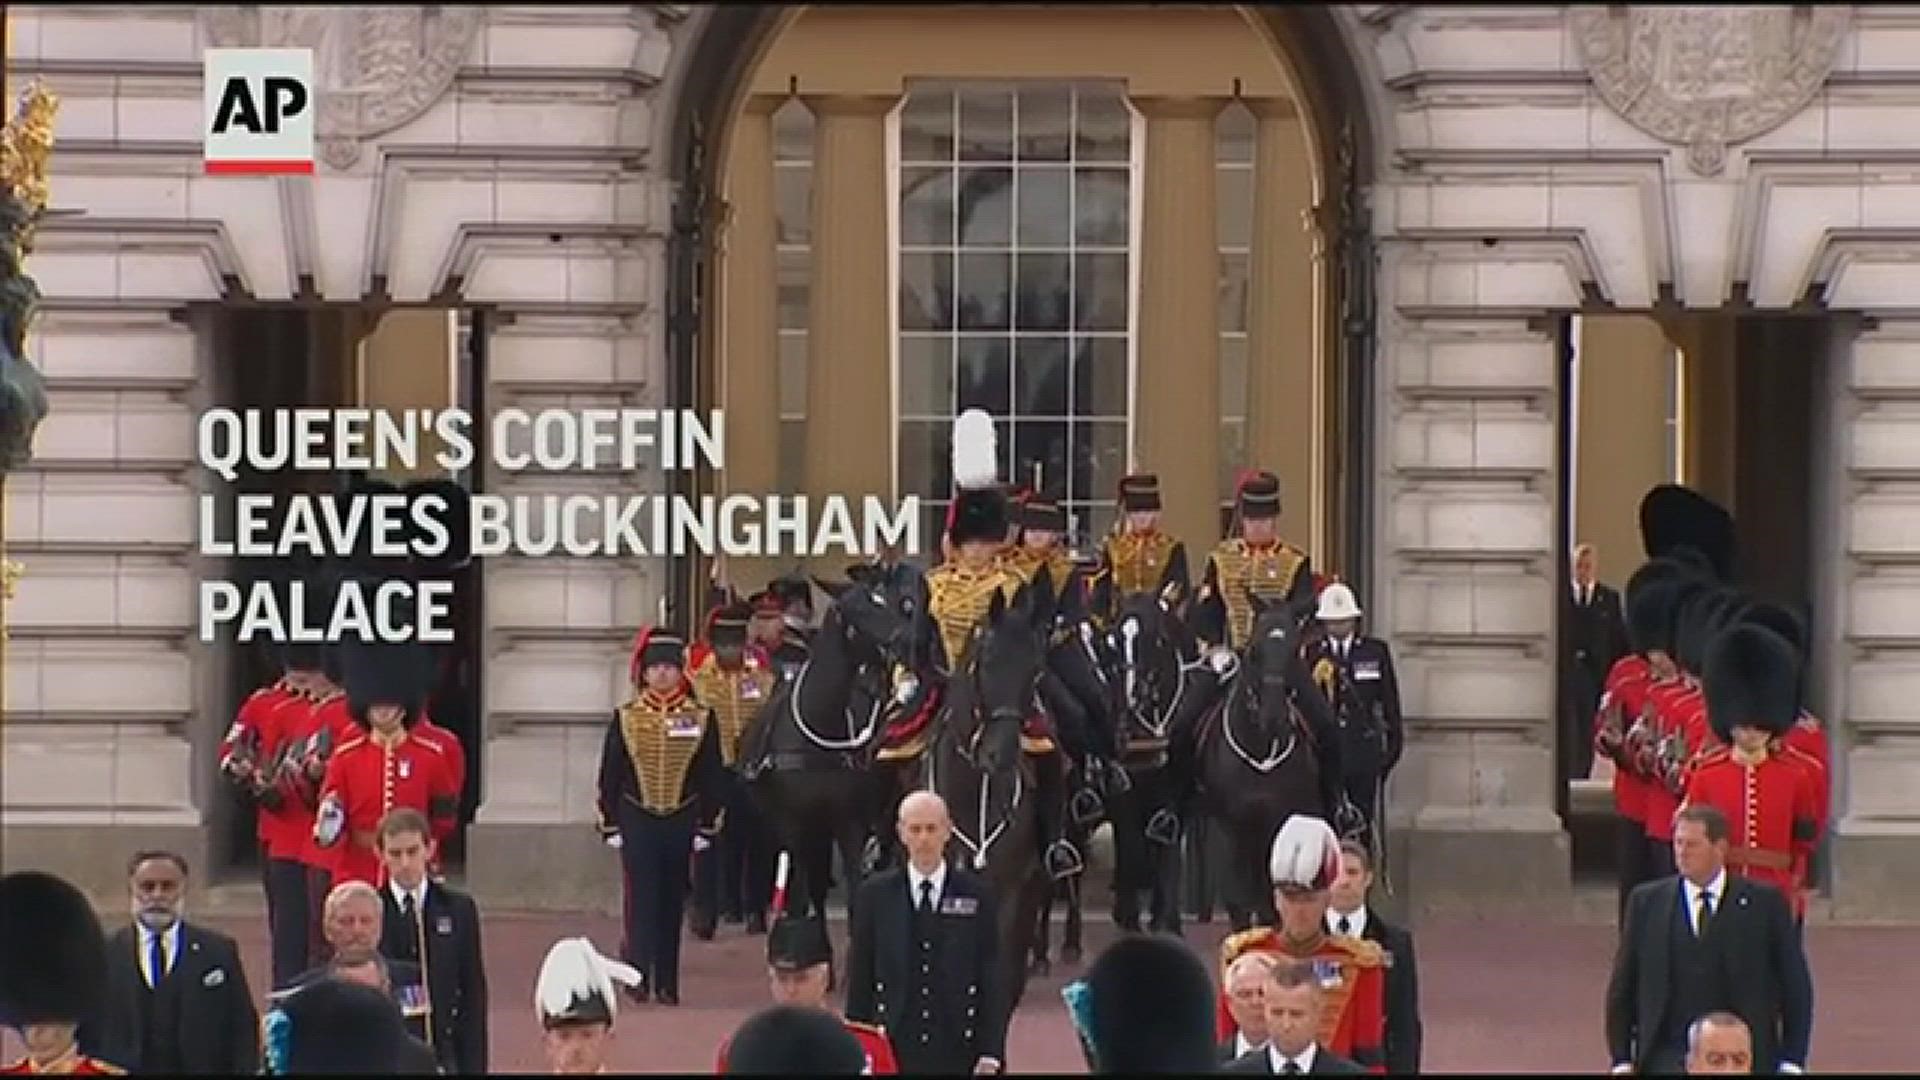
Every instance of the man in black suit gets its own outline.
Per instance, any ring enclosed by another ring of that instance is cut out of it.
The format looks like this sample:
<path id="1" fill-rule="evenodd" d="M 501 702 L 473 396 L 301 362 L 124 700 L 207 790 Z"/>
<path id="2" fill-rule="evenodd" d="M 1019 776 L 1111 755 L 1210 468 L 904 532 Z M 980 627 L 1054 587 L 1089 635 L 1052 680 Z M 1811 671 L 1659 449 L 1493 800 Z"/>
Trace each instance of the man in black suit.
<path id="1" fill-rule="evenodd" d="M 390 961 L 372 952 L 337 956 L 322 968 L 328 979 L 353 983 L 377 990 L 394 1000 L 394 978 L 397 973 L 417 980 L 417 968 Z M 396 1042 L 402 1063 L 402 1073 L 408 1075 L 439 1075 L 445 1072 L 436 1054 L 414 1031 L 416 1025 L 408 1021 L 402 1013 L 404 1037 Z"/>
<path id="2" fill-rule="evenodd" d="M 107 993 L 98 1021 L 84 1026 L 79 1039 L 86 1052 L 136 1072 L 187 1075 L 252 1074 L 260 1068 L 259 1020 L 235 941 L 226 935 L 184 921 L 184 900 L 190 870 L 184 857 L 168 851 L 144 851 L 132 856 L 127 867 L 134 924 L 120 928 L 108 941 Z"/>
<path id="3" fill-rule="evenodd" d="M 1671 1073 L 1684 1071 L 1690 1025 L 1712 1012 L 1728 1012 L 1740 1018 L 1752 1033 L 1753 1060 L 1757 1071 L 1800 1072 L 1807 1059 L 1812 1020 L 1813 988 L 1800 937 L 1785 897 L 1774 886 L 1726 873 L 1729 827 L 1724 815 L 1711 805 L 1697 804 L 1682 809 L 1676 820 L 1673 847 L 1679 874 L 1643 884 L 1631 893 L 1607 994 L 1606 1033 L 1614 1072 Z"/>
<path id="4" fill-rule="evenodd" d="M 1340 843 L 1342 871 L 1331 888 L 1325 923 L 1329 934 L 1353 936 L 1376 942 L 1391 957 L 1385 973 L 1385 1022 L 1384 1055 L 1389 1075 L 1418 1075 L 1423 1032 L 1420 1014 L 1417 960 L 1412 932 L 1389 924 L 1368 906 L 1367 901 L 1374 879 L 1371 856 L 1365 847 L 1350 840 Z"/>
<path id="5" fill-rule="evenodd" d="M 1593 764 L 1592 725 L 1607 676 L 1615 662 L 1628 651 L 1624 611 L 1618 591 L 1597 581 L 1597 548 L 1584 542 L 1574 549 L 1570 590 L 1563 620 L 1565 649 L 1561 680 L 1562 733 L 1559 742 L 1560 784 L 1589 776 Z"/>
<path id="6" fill-rule="evenodd" d="M 388 883 L 381 893 L 384 910 L 379 950 L 384 957 L 423 968 L 431 1019 L 426 1037 L 444 1071 L 451 1075 L 484 1075 L 487 1071 L 488 1034 L 487 991 L 479 914 L 473 898 L 438 881 L 430 881 L 427 872 L 433 853 L 430 825 L 422 813 L 408 808 L 397 808 L 385 817 L 376 832 Z"/>
<path id="7" fill-rule="evenodd" d="M 996 905 L 985 881 L 945 860 L 952 828 L 945 802 L 930 791 L 914 791 L 900 802 L 896 831 L 908 855 L 907 864 L 874 875 L 860 885 L 852 910 L 846 1019 L 883 1027 L 892 1040 L 902 1073 L 962 1074 L 999 1072 L 1004 1064 L 1007 1021 L 1006 973 L 999 971 Z"/>
<path id="8" fill-rule="evenodd" d="M 1265 1048 L 1246 1054 L 1221 1069 L 1231 1073 L 1314 1074 L 1359 1075 L 1367 1071 L 1358 1064 L 1325 1050 L 1317 1041 L 1323 1013 L 1321 977 L 1313 963 L 1284 960 L 1274 965 L 1264 994 L 1269 1042 Z"/>

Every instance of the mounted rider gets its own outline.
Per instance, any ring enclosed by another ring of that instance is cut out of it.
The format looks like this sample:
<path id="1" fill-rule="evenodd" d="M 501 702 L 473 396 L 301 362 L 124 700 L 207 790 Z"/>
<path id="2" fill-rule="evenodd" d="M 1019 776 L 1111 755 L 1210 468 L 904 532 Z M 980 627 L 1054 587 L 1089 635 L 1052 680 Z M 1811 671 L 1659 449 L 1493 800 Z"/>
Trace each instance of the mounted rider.
<path id="1" fill-rule="evenodd" d="M 804 630 L 805 623 L 801 611 L 810 611 L 810 591 L 803 597 L 789 578 L 776 582 L 750 599 L 750 616 L 748 626 L 749 645 L 767 658 L 774 673 L 780 680 L 789 680 L 795 677 L 810 655 L 810 646 Z M 806 588 L 807 583 L 803 581 L 799 585 Z"/>
<path id="2" fill-rule="evenodd" d="M 1214 669 L 1230 680 L 1228 655 L 1244 653 L 1257 619 L 1256 600 L 1261 606 L 1285 604 L 1303 621 L 1314 612 L 1315 579 L 1308 553 L 1278 538 L 1276 525 L 1281 506 L 1279 481 L 1272 473 L 1256 472 L 1244 476 L 1236 491 L 1235 522 L 1238 535 L 1222 541 L 1209 553 L 1193 626 L 1213 660 Z M 1343 743 L 1333 720 L 1331 705 L 1309 679 L 1288 679 L 1315 750 L 1325 808 L 1344 835 L 1357 836 L 1366 826 L 1361 812 L 1346 795 Z M 1319 701 L 1303 701 L 1299 695 L 1318 695 Z"/>
<path id="3" fill-rule="evenodd" d="M 997 441 L 990 416 L 979 410 L 967 410 L 956 421 L 953 436 L 953 474 L 957 489 L 951 504 L 945 532 L 949 556 L 927 576 L 928 600 L 925 614 L 930 630 L 926 668 L 934 685 L 926 688 L 937 695 L 961 662 L 982 626 L 996 594 L 1009 604 L 1029 580 L 1006 550 L 1012 524 L 1010 502 L 997 480 Z M 1042 836 L 1049 841 L 1044 858 L 1053 877 L 1067 877 L 1084 869 L 1084 859 L 1063 830 L 1064 774 L 1057 761 L 1038 763 Z M 1065 729 L 1081 717 L 1073 710 L 1048 715 L 1063 741 L 1084 751 L 1087 744 L 1084 732 Z M 1052 732 L 1029 728 L 1028 746 L 1040 755 L 1060 748 L 1050 745 Z M 1048 678 L 1044 672 L 1040 680 L 1044 697 Z"/>
<path id="4" fill-rule="evenodd" d="M 1099 568 L 1090 587 L 1095 614 L 1103 623 L 1112 621 L 1127 598 L 1140 593 L 1157 594 L 1170 606 L 1184 602 L 1191 583 L 1184 543 L 1159 529 L 1162 506 L 1158 476 L 1149 472 L 1125 476 L 1118 486 L 1118 501 L 1122 516 L 1112 534 L 1103 542 L 1099 555 Z"/>

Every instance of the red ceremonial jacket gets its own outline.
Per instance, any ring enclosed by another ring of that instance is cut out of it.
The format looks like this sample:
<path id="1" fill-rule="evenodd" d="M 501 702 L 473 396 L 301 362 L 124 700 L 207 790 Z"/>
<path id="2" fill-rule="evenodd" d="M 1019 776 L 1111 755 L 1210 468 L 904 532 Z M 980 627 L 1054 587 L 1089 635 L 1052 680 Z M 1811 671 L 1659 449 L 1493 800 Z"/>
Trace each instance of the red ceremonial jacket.
<path id="1" fill-rule="evenodd" d="M 1824 835 L 1830 819 L 1830 778 L 1831 770 L 1829 745 L 1824 726 L 1820 720 L 1809 713 L 1803 712 L 1781 740 L 1782 745 L 1804 755 L 1816 769 L 1816 774 L 1819 813 L 1817 824 L 1819 832 Z"/>
<path id="2" fill-rule="evenodd" d="M 1792 903 L 1797 912 L 1804 912 L 1805 896 L 1801 886 L 1807 860 L 1818 840 L 1818 784 L 1804 757 L 1795 751 L 1769 752 L 1752 764 L 1742 761 L 1732 748 L 1721 747 L 1704 756 L 1690 772 L 1685 804 L 1708 804 L 1720 809 L 1730 825 L 1728 867 L 1737 874 L 1775 885 Z"/>
<path id="3" fill-rule="evenodd" d="M 1647 706 L 1649 689 L 1653 679 L 1652 666 L 1639 654 L 1630 654 L 1619 659 L 1609 671 L 1594 722 L 1594 742 L 1596 753 L 1613 761 L 1615 765 L 1612 788 L 1617 811 L 1628 820 L 1645 822 L 1646 780 L 1638 774 L 1624 741 L 1625 734 Z M 1613 749 L 1609 751 L 1607 742 L 1613 742 Z"/>
<path id="4" fill-rule="evenodd" d="M 428 715 L 422 713 L 411 729 L 416 738 L 435 744 L 445 756 L 448 770 L 454 784 L 455 818 L 450 819 L 446 835 L 436 834 L 434 838 L 437 842 L 444 842 L 457 826 L 458 808 L 467 779 L 465 749 L 458 736 L 449 730 L 434 723 Z"/>
<path id="5" fill-rule="evenodd" d="M 125 1070 L 96 1058 L 74 1054 L 61 1059 L 45 1069 L 36 1068 L 30 1059 L 25 1057 L 4 1066 L 0 1066 L 0 1075 L 126 1075 Z"/>
<path id="6" fill-rule="evenodd" d="M 1370 1073 L 1384 1074 L 1385 970 L 1392 958 L 1374 941 L 1326 934 L 1315 947 L 1305 952 L 1295 952 L 1275 929 L 1262 927 L 1230 935 L 1221 946 L 1222 983 L 1226 969 L 1244 952 L 1258 951 L 1313 964 L 1321 979 L 1324 1006 L 1318 1042 L 1326 1050 L 1360 1064 Z M 1219 993 L 1217 1036 L 1223 1042 L 1236 1032 L 1224 989 Z"/>
<path id="7" fill-rule="evenodd" d="M 319 775 L 308 782 L 301 783 L 301 811 L 302 845 L 298 860 L 313 869 L 331 870 L 334 853 L 319 846 L 314 839 L 315 815 L 327 765 L 339 748 L 361 737 L 364 731 L 351 720 L 345 694 L 336 692 L 323 699 L 309 698 L 306 714 L 289 714 L 290 721 L 299 723 L 299 737 L 304 743 L 303 753 L 308 760 L 317 762 Z"/>
<path id="8" fill-rule="evenodd" d="M 297 789 L 278 782 L 286 757 L 295 759 L 290 769 L 298 770 L 298 745 L 288 745 L 298 738 L 310 708 L 309 700 L 280 680 L 249 695 L 219 746 L 219 758 L 223 774 L 242 751 L 252 755 L 252 767 L 275 791 L 277 802 L 262 801 L 256 808 L 256 834 L 270 859 L 297 861 L 304 846 L 303 828 L 311 830 L 310 811 L 300 800 Z"/>
<path id="9" fill-rule="evenodd" d="M 365 733 L 337 749 L 329 764 L 321 792 L 316 835 L 326 828 L 330 807 L 336 807 L 344 819 L 338 836 L 329 844 L 321 844 L 330 852 L 333 885 L 356 879 L 379 887 L 384 885 L 384 868 L 375 844 L 375 830 L 388 811 L 405 806 L 425 814 L 436 838 L 450 832 L 457 812 L 456 788 L 444 753 L 434 744 L 409 731 L 389 747 Z"/>
<path id="10" fill-rule="evenodd" d="M 1650 685 L 1649 695 L 1653 703 L 1656 717 L 1656 738 L 1662 747 L 1668 746 L 1668 739 L 1686 739 L 1686 749 L 1681 756 L 1691 762 L 1700 732 L 1707 731 L 1704 697 L 1693 680 L 1683 678 Z M 1647 789 L 1645 826 L 1647 835 L 1655 841 L 1670 842 L 1673 837 L 1673 816 L 1678 811 L 1684 786 L 1684 776 L 1679 791 L 1656 777 L 1649 782 Z"/>
<path id="11" fill-rule="evenodd" d="M 888 1038 L 882 1028 L 842 1018 L 843 1025 L 858 1040 L 866 1054 L 866 1065 L 861 1075 L 898 1075 L 899 1069 Z M 727 1053 L 730 1041 L 723 1043 L 718 1054 L 715 1075 L 727 1075 Z"/>

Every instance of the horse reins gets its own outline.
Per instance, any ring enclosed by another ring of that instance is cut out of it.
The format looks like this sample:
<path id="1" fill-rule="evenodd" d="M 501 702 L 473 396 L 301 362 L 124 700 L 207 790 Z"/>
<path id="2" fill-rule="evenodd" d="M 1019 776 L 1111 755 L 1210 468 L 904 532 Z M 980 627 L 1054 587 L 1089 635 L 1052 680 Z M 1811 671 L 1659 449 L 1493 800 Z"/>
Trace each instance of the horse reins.
<path id="1" fill-rule="evenodd" d="M 977 770 L 980 778 L 977 834 L 981 837 L 978 843 L 967 837 L 956 821 L 953 827 L 953 835 L 972 855 L 972 861 L 976 870 L 985 871 L 991 847 L 1009 828 L 1024 795 L 1024 780 L 1020 762 L 1015 760 L 1013 793 L 1005 814 L 989 829 L 991 772 L 981 767 L 975 756 L 980 741 L 984 736 L 987 720 L 981 719 L 977 661 L 970 660 L 967 676 L 971 691 L 970 711 L 975 722 L 973 735 L 966 745 L 959 745 L 954 748 L 962 759 Z M 927 790 L 939 795 L 937 774 L 938 754 L 935 747 L 929 747 L 927 761 Z M 951 711 L 950 698 L 947 708 Z"/>

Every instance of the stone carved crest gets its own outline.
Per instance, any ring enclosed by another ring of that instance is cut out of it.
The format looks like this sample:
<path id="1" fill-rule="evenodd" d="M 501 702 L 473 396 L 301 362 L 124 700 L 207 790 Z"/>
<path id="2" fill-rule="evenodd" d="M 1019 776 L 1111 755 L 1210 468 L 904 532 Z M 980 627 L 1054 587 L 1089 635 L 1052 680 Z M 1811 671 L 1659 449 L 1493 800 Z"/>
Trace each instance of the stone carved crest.
<path id="1" fill-rule="evenodd" d="M 1850 23 L 1851 9 L 1846 5 L 1740 6 L 1690 6 L 1594 5 L 1573 9 L 1574 29 L 1587 69 L 1604 101 L 1624 118 L 1651 136 L 1687 147 L 1689 164 L 1701 175 L 1717 175 L 1724 166 L 1727 147 L 1768 132 L 1803 109 L 1824 85 Z"/>
<path id="2" fill-rule="evenodd" d="M 321 160 L 336 168 L 347 168 L 359 159 L 363 141 L 393 130 L 419 117 L 446 93 L 484 21 L 484 8 L 475 6 L 380 6 L 376 7 L 248 5 L 200 8 L 200 21 L 210 47 L 276 47 L 313 49 L 317 87 L 316 150 Z"/>

